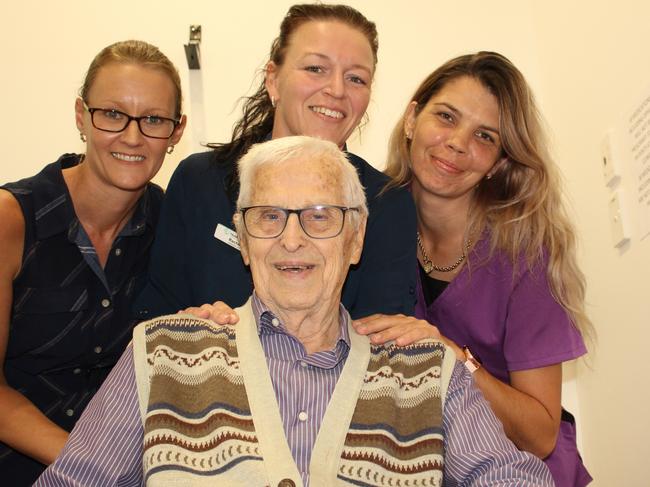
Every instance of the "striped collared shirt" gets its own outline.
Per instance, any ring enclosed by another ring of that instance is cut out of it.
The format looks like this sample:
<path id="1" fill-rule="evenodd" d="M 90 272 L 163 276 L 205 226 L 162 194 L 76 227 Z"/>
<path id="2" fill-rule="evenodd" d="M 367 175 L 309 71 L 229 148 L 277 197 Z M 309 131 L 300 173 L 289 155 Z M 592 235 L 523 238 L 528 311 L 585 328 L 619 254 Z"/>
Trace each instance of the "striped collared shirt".
<path id="1" fill-rule="evenodd" d="M 295 461 L 304 483 L 308 485 L 310 458 L 322 420 L 350 349 L 348 326 L 350 316 L 341 304 L 339 311 L 339 337 L 333 349 L 308 355 L 299 340 L 288 333 L 282 322 L 253 293 L 252 306 L 271 379 L 278 404 L 286 438 Z"/>

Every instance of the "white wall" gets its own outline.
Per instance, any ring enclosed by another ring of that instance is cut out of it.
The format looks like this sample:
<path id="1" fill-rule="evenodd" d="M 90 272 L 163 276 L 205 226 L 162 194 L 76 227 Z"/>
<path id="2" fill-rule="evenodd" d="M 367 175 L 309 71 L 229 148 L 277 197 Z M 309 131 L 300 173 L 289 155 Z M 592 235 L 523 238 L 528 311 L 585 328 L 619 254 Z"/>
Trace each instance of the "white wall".
<path id="1" fill-rule="evenodd" d="M 26 0 L 13 3 L 0 21 L 0 45 L 5 75 L 0 81 L 3 94 L 7 94 L 5 108 L 10 117 L 0 121 L 7 135 L 8 163 L 3 167 L 0 179 L 4 181 L 31 174 L 40 166 L 55 159 L 62 152 L 81 151 L 83 147 L 76 132 L 73 116 L 74 99 L 91 58 L 106 44 L 127 38 L 140 38 L 158 45 L 180 68 L 187 97 L 189 91 L 188 72 L 183 47 L 188 42 L 189 24 L 202 24 L 203 89 L 208 141 L 225 141 L 239 112 L 235 102 L 251 89 L 253 76 L 266 60 L 271 41 L 277 33 L 279 24 L 291 1 L 277 0 L 270 1 L 254 0 L 224 3 L 207 0 L 187 1 L 181 10 L 172 2 L 115 0 L 111 2 L 71 0 L 59 3 Z M 406 11 L 402 3 L 350 1 L 378 24 L 380 36 L 380 61 L 370 108 L 370 123 L 350 146 L 377 166 L 382 168 L 388 134 L 418 82 L 436 66 L 450 57 L 472 50 L 485 49 L 498 50 L 511 57 L 536 85 L 537 59 L 530 54 L 535 40 L 531 37 L 529 8 L 526 2 L 507 2 L 497 8 L 478 3 L 470 9 L 442 5 L 435 12 L 427 0 L 409 1 L 412 10 Z M 192 113 L 188 111 L 190 123 L 184 139 L 162 169 L 157 182 L 165 185 L 178 161 L 195 148 L 198 141 L 192 139 Z"/>
<path id="2" fill-rule="evenodd" d="M 647 283 L 650 266 L 650 240 L 640 241 L 637 227 L 632 224 L 630 245 L 620 252 L 611 244 L 607 202 L 610 192 L 603 183 L 600 143 L 607 130 L 618 126 L 634 105 L 650 93 L 650 64 L 648 60 L 650 4 L 634 0 L 575 2 L 552 0 L 544 3 L 535 2 L 534 23 L 539 41 L 539 64 L 543 67 L 541 85 L 544 91 L 544 107 L 548 122 L 554 128 L 556 152 L 567 181 L 581 239 L 581 261 L 588 278 L 589 311 L 598 331 L 598 345 L 589 362 L 578 367 L 578 385 L 583 451 L 597 485 L 644 486 L 650 485 L 646 462 L 650 454 L 648 436 L 650 432 L 648 376 L 650 369 L 646 357 L 650 335 L 650 302 Z M 635 175 L 631 169 L 629 158 L 624 157 L 621 183 L 628 196 L 625 202 L 628 210 L 633 209 Z M 628 212 L 629 223 L 634 223 L 635 212 Z"/>
<path id="3" fill-rule="evenodd" d="M 606 214 L 608 193 L 601 180 L 599 145 L 605 130 L 650 82 L 646 40 L 642 36 L 650 10 L 639 2 L 567 1 L 497 0 L 490 2 L 432 2 L 428 0 L 370 2 L 348 1 L 377 23 L 380 35 L 379 65 L 370 108 L 370 122 L 350 144 L 350 148 L 382 168 L 388 135 L 412 91 L 425 75 L 448 58 L 468 51 L 495 50 L 507 55 L 525 74 L 536 93 L 554 135 L 553 148 L 564 174 L 582 242 L 580 258 L 589 281 L 589 310 L 599 332 L 599 344 L 588 366 L 568 367 L 564 402 L 578 413 L 584 456 L 599 485 L 648 485 L 642 470 L 650 452 L 648 418 L 647 366 L 641 361 L 648 337 L 648 301 L 643 270 L 648 268 L 649 244 L 633 238 L 628 250 L 619 254 L 610 244 Z M 4 100 L 0 128 L 5 156 L 0 169 L 0 182 L 29 176 L 62 153 L 84 150 L 74 125 L 73 103 L 85 71 L 94 54 L 109 43 L 126 38 L 140 38 L 158 45 L 180 68 L 186 94 L 189 87 L 183 44 L 188 42 L 189 24 L 202 24 L 203 92 L 208 141 L 225 141 L 238 112 L 235 101 L 251 89 L 253 73 L 262 66 L 289 1 L 243 0 L 239 2 L 189 1 L 183 3 L 115 0 L 110 2 L 71 0 L 56 2 L 25 0 L 4 7 L 0 23 L 0 50 L 3 67 L 0 88 Z M 179 160 L 198 146 L 193 134 L 192 113 L 188 110 L 190 122 L 186 135 L 155 180 L 164 186 Z"/>

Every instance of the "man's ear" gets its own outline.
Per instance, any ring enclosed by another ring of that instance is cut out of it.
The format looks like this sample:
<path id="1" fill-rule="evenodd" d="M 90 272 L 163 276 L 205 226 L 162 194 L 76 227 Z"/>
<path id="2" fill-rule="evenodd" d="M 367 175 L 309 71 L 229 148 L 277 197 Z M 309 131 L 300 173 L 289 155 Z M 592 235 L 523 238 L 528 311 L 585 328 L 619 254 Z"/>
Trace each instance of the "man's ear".
<path id="1" fill-rule="evenodd" d="M 367 216 L 363 216 L 360 220 L 358 227 L 354 232 L 352 239 L 350 243 L 352 250 L 350 257 L 350 265 L 354 265 L 359 262 L 362 254 L 364 240 L 367 220 Z"/>
<path id="2" fill-rule="evenodd" d="M 233 220 L 237 233 L 239 241 L 240 248 L 240 252 L 245 265 L 249 266 L 250 262 L 249 256 L 247 236 L 246 235 L 243 226 L 243 222 L 241 218 L 241 213 L 235 213 L 233 216 Z"/>

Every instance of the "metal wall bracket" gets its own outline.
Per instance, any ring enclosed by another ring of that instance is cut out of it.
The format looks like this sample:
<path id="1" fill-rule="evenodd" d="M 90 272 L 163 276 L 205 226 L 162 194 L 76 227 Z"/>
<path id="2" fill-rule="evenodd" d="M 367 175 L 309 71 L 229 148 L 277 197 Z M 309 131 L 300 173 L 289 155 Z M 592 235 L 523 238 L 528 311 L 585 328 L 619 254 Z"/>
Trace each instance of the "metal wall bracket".
<path id="1" fill-rule="evenodd" d="M 201 30 L 201 25 L 190 25 L 189 40 L 189 44 L 184 45 L 188 66 L 190 70 L 196 70 L 200 69 L 200 54 Z"/>

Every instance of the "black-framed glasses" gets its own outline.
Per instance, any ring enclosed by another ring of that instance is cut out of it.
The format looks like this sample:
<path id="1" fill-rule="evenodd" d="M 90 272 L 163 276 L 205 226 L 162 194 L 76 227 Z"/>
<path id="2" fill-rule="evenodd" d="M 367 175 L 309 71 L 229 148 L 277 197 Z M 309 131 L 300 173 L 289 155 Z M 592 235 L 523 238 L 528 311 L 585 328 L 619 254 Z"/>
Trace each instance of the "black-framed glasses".
<path id="1" fill-rule="evenodd" d="M 303 230 L 307 236 L 317 239 L 324 239 L 336 237 L 341 233 L 345 222 L 345 214 L 349 211 L 359 211 L 359 208 L 330 205 L 315 205 L 300 209 L 290 209 L 271 206 L 253 206 L 240 209 L 246 230 L 251 237 L 268 239 L 278 237 L 285 230 L 288 219 L 291 214 L 296 214 Z"/>
<path id="2" fill-rule="evenodd" d="M 93 108 L 87 106 L 84 101 L 84 108 L 90 113 L 93 126 L 98 130 L 115 133 L 124 131 L 132 121 L 136 121 L 140 131 L 143 135 L 151 138 L 162 139 L 169 139 L 181 121 L 173 119 L 154 115 L 150 115 L 135 117 L 115 109 Z"/>

